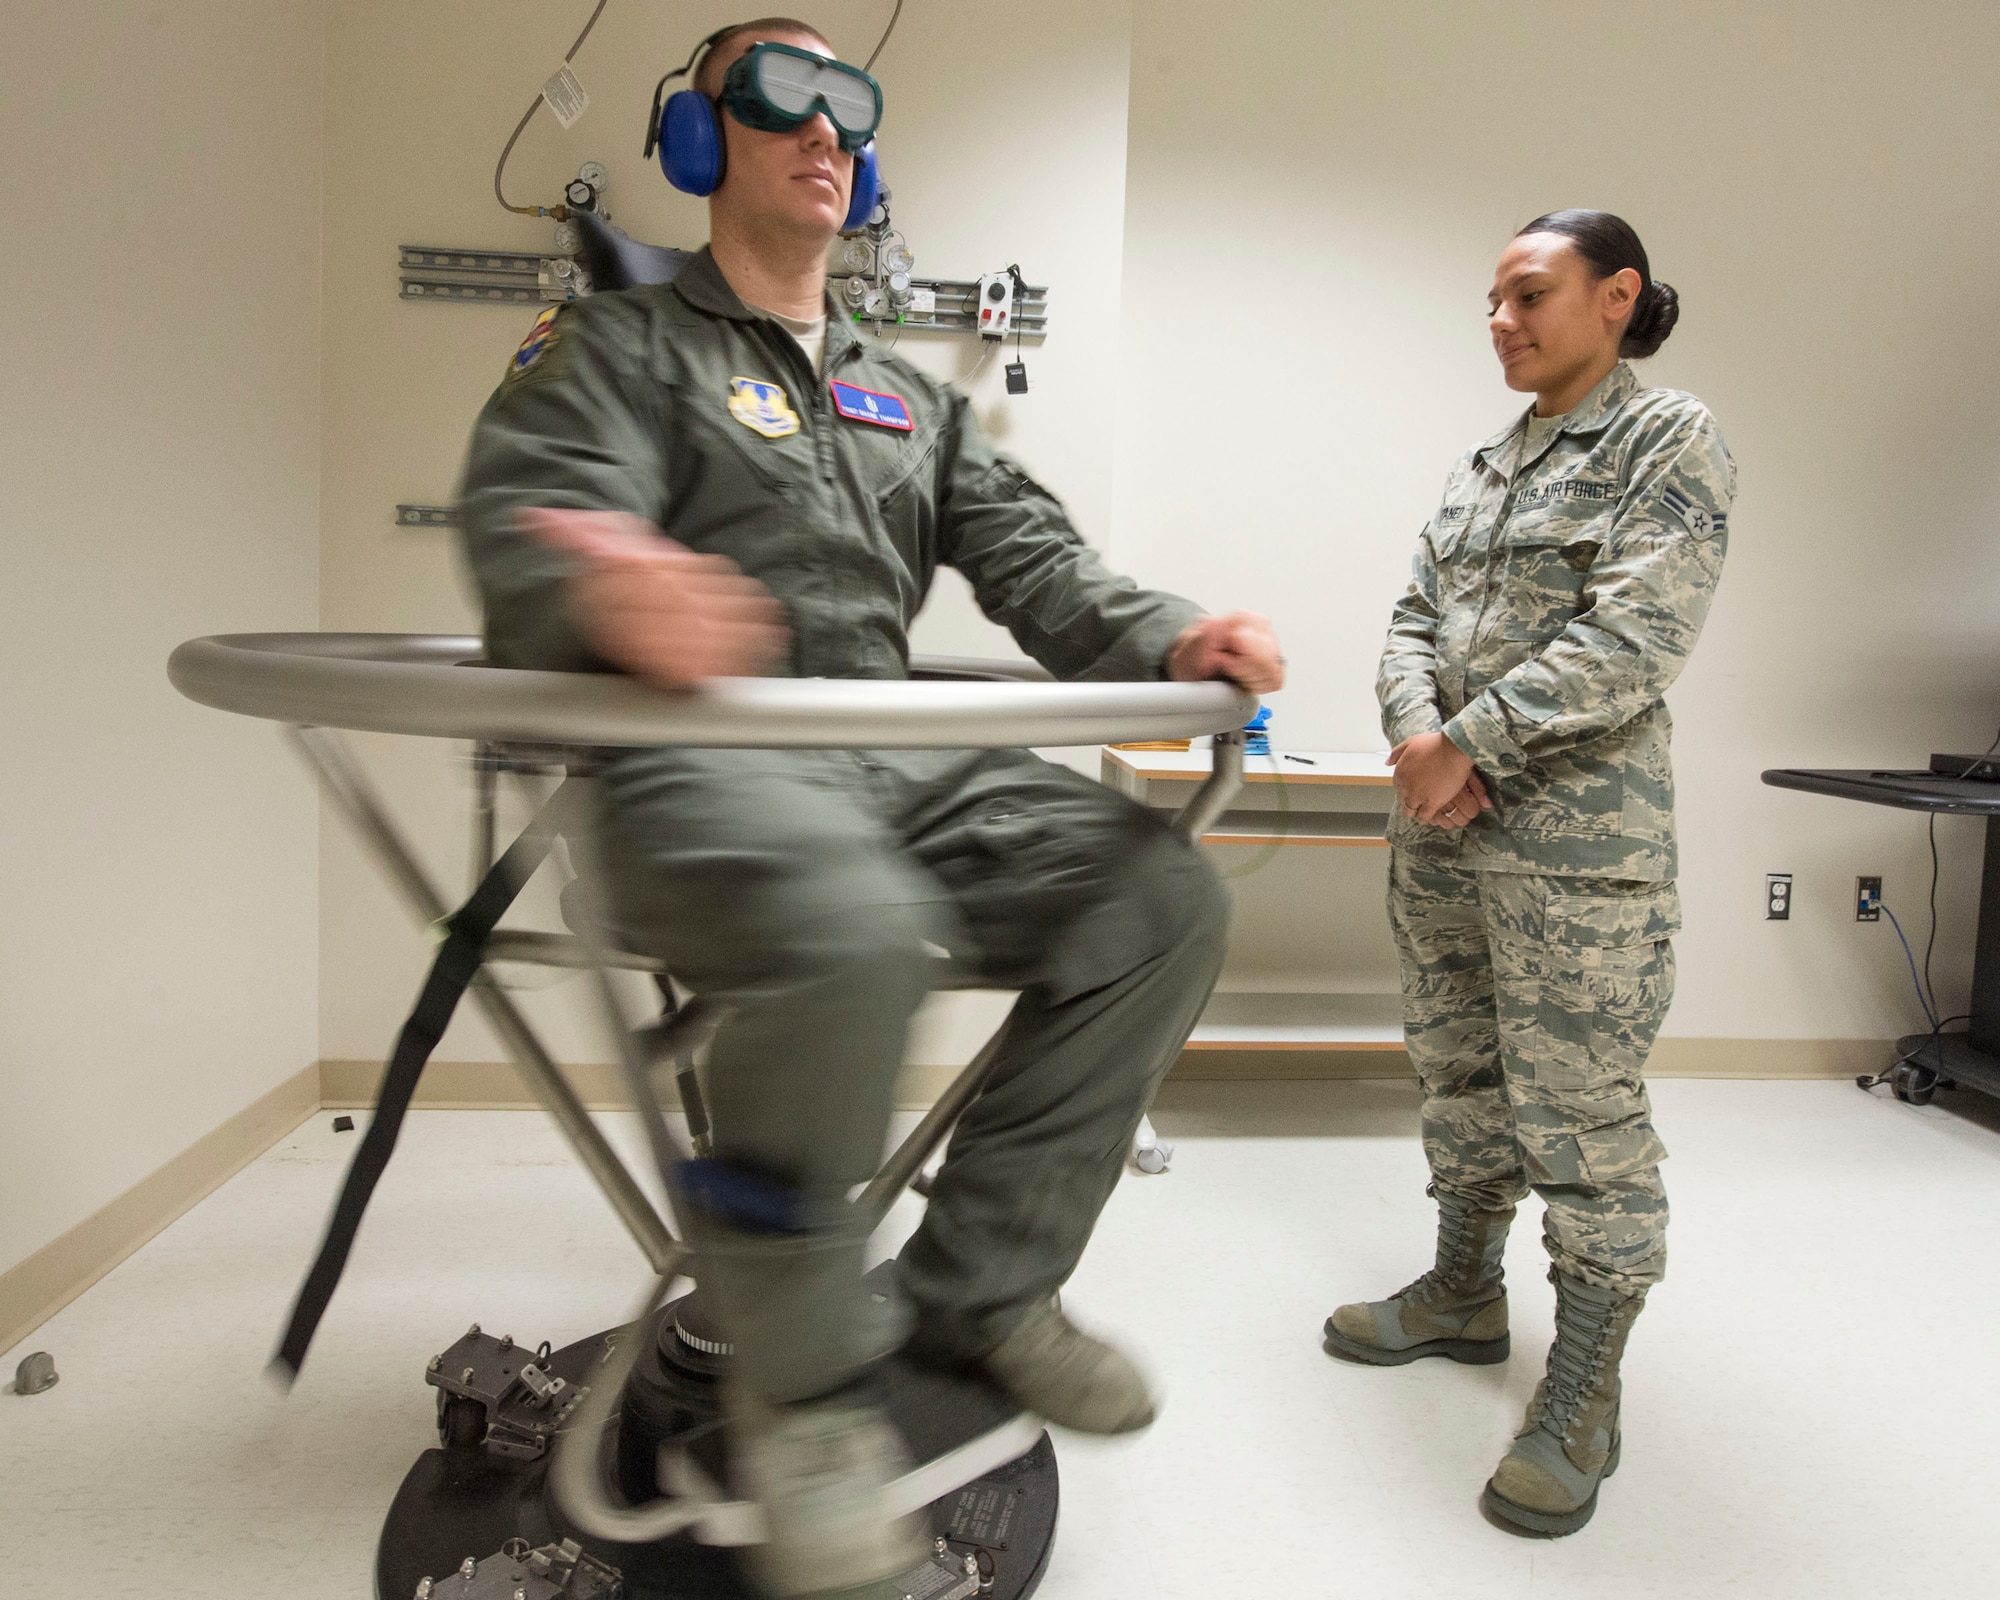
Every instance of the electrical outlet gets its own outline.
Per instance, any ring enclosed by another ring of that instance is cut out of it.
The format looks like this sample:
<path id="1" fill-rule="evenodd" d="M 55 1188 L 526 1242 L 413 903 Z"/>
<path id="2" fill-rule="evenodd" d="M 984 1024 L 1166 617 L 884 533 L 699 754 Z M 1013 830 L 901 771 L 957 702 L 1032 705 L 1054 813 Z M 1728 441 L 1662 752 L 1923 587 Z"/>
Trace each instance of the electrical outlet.
<path id="1" fill-rule="evenodd" d="M 1791 906 L 1793 879 L 1791 873 L 1771 873 L 1766 876 L 1766 920 L 1789 920 Z"/>
<path id="2" fill-rule="evenodd" d="M 1878 922 L 1881 918 L 1882 892 L 1882 878 L 1878 876 L 1861 876 L 1857 878 L 1856 907 L 1856 921 L 1861 922 Z"/>

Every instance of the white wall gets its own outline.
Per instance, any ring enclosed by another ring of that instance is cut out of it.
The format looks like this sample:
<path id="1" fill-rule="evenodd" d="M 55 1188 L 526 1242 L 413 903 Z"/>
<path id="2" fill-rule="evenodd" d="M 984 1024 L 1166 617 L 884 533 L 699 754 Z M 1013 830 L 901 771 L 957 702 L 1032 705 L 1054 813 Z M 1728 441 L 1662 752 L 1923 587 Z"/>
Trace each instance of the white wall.
<path id="1" fill-rule="evenodd" d="M 1729 567 L 1701 649 L 1675 693 L 1687 918 L 1673 1034 L 1730 1037 L 1883 1037 L 1918 1025 L 1892 929 L 1852 922 L 1853 875 L 1882 872 L 1889 902 L 1919 941 L 1929 869 L 1922 822 L 1902 813 L 1760 787 L 1766 765 L 1921 765 L 1931 750 L 1984 749 L 1999 722 L 2000 398 L 1993 383 L 2000 212 L 1992 203 L 1993 104 L 2000 89 L 2000 11 L 1976 3 L 1754 7 L 1716 3 L 1592 4 L 1554 11 L 1476 0 L 1389 7 L 1157 0 L 1135 9 L 1114 547 L 1121 564 L 1210 603 L 1268 609 L 1286 636 L 1294 683 L 1276 702 L 1280 732 L 1294 746 L 1379 747 L 1371 680 L 1388 610 L 1451 460 L 1524 405 L 1502 386 L 1482 325 L 1491 264 L 1515 226 L 1560 205 L 1598 206 L 1627 215 L 1685 301 L 1682 327 L 1642 375 L 1702 395 L 1716 412 L 1741 468 Z M 1330 850 L 1291 868 L 1297 956 L 1271 959 L 1312 970 L 1344 917 L 1378 918 L 1381 861 Z M 1964 999 L 1978 866 L 1976 826 L 1947 819 L 1938 978 L 1951 1010 Z M 1763 873 L 1796 872 L 1799 899 L 1790 924 L 1761 921 Z M 1317 918 L 1300 901 L 1310 880 L 1324 891 Z"/>
<path id="2" fill-rule="evenodd" d="M 396 296 L 396 246 L 406 243 L 547 249 L 551 225 L 502 213 L 490 194 L 493 163 L 509 130 L 578 29 L 589 7 L 461 0 L 415 7 L 378 0 L 336 4 L 329 51 L 323 625 L 331 629 L 476 629 L 450 531 L 398 529 L 390 520 L 397 501 L 448 502 L 471 423 L 533 317 L 533 309 L 403 303 Z M 1005 398 L 996 357 L 972 386 L 987 425 L 1069 502 L 1082 528 L 1101 534 L 1109 523 L 1111 413 L 1104 377 L 1116 363 L 1129 6 L 1082 8 L 1031 0 L 1010 7 L 998 36 L 976 8 L 912 3 L 876 68 L 885 90 L 884 175 L 920 273 L 963 278 L 1019 260 L 1030 280 L 1055 284 L 1055 335 L 1044 352 L 1027 344 L 1031 394 Z M 613 218 L 639 239 L 692 246 L 706 239 L 706 205 L 674 192 L 639 152 L 652 83 L 716 26 L 747 13 L 743 7 L 708 0 L 666 11 L 622 2 L 609 7 L 574 64 L 593 105 L 568 133 L 542 111 L 523 136 L 506 173 L 510 200 L 551 204 L 584 159 L 608 165 Z M 420 980 L 428 949 L 330 816 L 323 841 L 322 1054 L 332 1060 L 383 1056 Z M 464 883 L 467 789 L 462 752 L 434 741 L 365 740 L 397 803 L 421 819 L 420 845 L 454 891 Z M 968 653 L 1015 653 L 947 573 L 917 632 L 917 648 Z M 610 1059 L 581 1004 L 582 985 L 569 982 L 525 1001 L 570 1059 Z M 880 0 L 830 0 L 807 11 L 847 59 L 865 60 L 892 9 Z M 898 348 L 940 375 L 963 372 L 978 355 L 965 337 L 907 334 Z M 475 1016 L 464 1015 L 439 1047 L 439 1060 L 499 1060 L 502 1051 Z"/>
<path id="3" fill-rule="evenodd" d="M 1217 606 L 1256 604 L 1278 616 L 1295 670 L 1278 725 L 1292 745 L 1377 743 L 1370 681 L 1384 617 L 1448 461 L 1518 406 L 1496 377 L 1479 318 L 1491 260 L 1515 224 L 1555 204 L 1605 204 L 1633 218 L 1687 301 L 1685 326 L 1647 372 L 1711 401 L 1743 465 L 1733 556 L 1707 639 L 1676 695 L 1690 918 L 1674 1032 L 1697 1036 L 1881 1037 L 1914 1020 L 1892 933 L 1847 920 L 1851 875 L 1884 872 L 1892 905 L 1920 921 L 1922 828 L 1904 815 L 1760 788 L 1764 764 L 1918 762 L 1931 747 L 1983 747 L 2000 706 L 1991 622 L 1995 211 L 1982 202 L 2000 23 L 1983 5 L 1757 11 L 1698 4 L 1587 8 L 1562 22 L 1474 0 L 1400 7 L 1029 4 L 996 36 L 979 8 L 913 3 L 883 60 L 886 171 L 921 271 L 966 275 L 1013 260 L 1054 286 L 1054 337 L 1027 353 L 1034 392 L 1007 399 L 992 369 L 974 384 L 983 416 L 1129 569 Z M 16 5 L 0 26 L 6 212 L 60 270 L 36 271 L 26 250 L 0 419 L 11 794 L 0 961 L 0 1264 L 21 1257 L 312 1057 L 380 1058 L 413 993 L 428 948 L 330 820 L 320 831 L 316 958 L 311 800 L 267 729 L 189 707 L 166 688 L 158 664 L 176 639 L 222 628 L 471 628 L 450 535 L 392 526 L 394 502 L 448 500 L 468 426 L 528 319 L 519 311 L 400 303 L 393 254 L 401 242 L 542 246 L 548 225 L 501 214 L 489 196 L 492 157 L 588 6 L 339 0 L 329 7 Z M 638 159 L 641 108 L 657 74 L 736 8 L 707 0 L 672 12 L 614 3 L 576 64 L 595 105 L 569 134 L 538 117 L 509 169 L 514 196 L 549 198 L 583 158 L 608 162 L 616 217 L 640 238 L 696 243 L 704 214 Z M 1235 986 L 1384 987 L 1378 856 L 1293 851 L 1243 882 Z M 441 877 L 462 882 L 465 785 L 455 753 L 427 741 L 367 741 Z M 1971 825 L 1948 820 L 1939 972 L 1948 1001 L 1963 996 L 1976 853 Z M 1005 649 L 948 580 L 918 630 L 924 648 Z M 814 11 L 850 58 L 871 47 L 888 0 L 837 0 Z M 606 1056 L 562 989 L 530 1000 L 571 1057 Z M 1761 876 L 1799 874 L 1794 922 L 1759 921 Z M 902 348 L 941 373 L 971 361 L 965 342 L 906 335 Z M 468 1021 L 440 1054 L 490 1060 L 499 1047 Z M 39 220 L 63 192 L 63 232 Z"/>
<path id="4" fill-rule="evenodd" d="M 15 0 L 0 13 L 0 202 L 12 279 L 0 400 L 0 736 L 6 769 L 0 886 L 0 1271 L 17 1263 L 315 1059 L 316 884 L 313 797 L 269 727 L 193 706 L 168 687 L 163 663 L 181 639 L 215 631 L 312 627 L 316 620 L 322 16 L 316 5 L 58 3 Z"/>

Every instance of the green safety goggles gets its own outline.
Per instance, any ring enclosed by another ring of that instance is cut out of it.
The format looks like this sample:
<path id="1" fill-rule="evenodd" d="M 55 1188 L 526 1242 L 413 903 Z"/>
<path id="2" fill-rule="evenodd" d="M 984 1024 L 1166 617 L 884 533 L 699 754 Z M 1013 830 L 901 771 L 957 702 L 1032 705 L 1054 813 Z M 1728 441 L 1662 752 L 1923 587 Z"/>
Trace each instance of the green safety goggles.
<path id="1" fill-rule="evenodd" d="M 878 82 L 864 70 L 788 44 L 767 41 L 756 44 L 728 67 L 718 101 L 740 124 L 762 131 L 783 132 L 799 127 L 817 113 L 824 113 L 835 128 L 841 148 L 850 154 L 859 151 L 877 131 L 882 115 L 882 94 Z"/>

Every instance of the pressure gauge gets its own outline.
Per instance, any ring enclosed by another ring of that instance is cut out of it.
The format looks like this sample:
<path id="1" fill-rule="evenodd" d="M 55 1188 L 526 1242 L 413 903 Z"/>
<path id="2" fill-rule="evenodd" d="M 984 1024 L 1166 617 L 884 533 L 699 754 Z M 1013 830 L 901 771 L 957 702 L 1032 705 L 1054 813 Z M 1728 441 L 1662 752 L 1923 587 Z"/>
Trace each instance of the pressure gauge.
<path id="1" fill-rule="evenodd" d="M 578 173 L 579 180 L 588 184 L 600 195 L 608 186 L 608 173 L 603 164 L 595 161 L 589 161 L 582 164 Z"/>
<path id="2" fill-rule="evenodd" d="M 554 247 L 557 253 L 565 255 L 575 254 L 582 242 L 581 228 L 575 223 L 566 221 L 557 225 L 554 232 Z"/>
<path id="3" fill-rule="evenodd" d="M 914 257 L 898 234 L 884 244 L 881 254 L 883 271 L 892 274 L 907 274 L 914 265 Z"/>
<path id="4" fill-rule="evenodd" d="M 842 264 L 850 273 L 867 273 L 873 270 L 875 263 L 875 252 L 873 244 L 864 237 L 857 236 L 848 240 L 842 252 Z"/>
<path id="5" fill-rule="evenodd" d="M 866 316 L 875 317 L 883 315 L 886 309 L 886 299 L 882 290 L 871 285 L 864 284 L 863 297 L 858 309 Z"/>

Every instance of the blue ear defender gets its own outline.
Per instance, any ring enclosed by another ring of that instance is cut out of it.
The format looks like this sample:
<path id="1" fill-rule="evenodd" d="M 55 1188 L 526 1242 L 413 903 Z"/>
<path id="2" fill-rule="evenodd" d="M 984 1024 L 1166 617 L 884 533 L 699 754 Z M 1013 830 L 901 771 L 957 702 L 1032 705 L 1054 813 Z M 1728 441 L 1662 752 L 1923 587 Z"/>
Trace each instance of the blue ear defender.
<path id="1" fill-rule="evenodd" d="M 687 88 L 668 97 L 660 114 L 657 129 L 658 158 L 664 175 L 675 189 L 697 196 L 707 196 L 720 186 L 724 170 L 724 142 L 717 109 L 705 94 Z"/>
<path id="2" fill-rule="evenodd" d="M 855 231 L 864 225 L 880 200 L 881 184 L 875 141 L 871 139 L 854 155 L 850 205 L 840 229 L 842 233 Z"/>
<path id="3" fill-rule="evenodd" d="M 667 97 L 660 114 L 656 134 L 658 157 L 663 174 L 675 189 L 699 197 L 710 195 L 720 186 L 725 171 L 725 150 L 719 110 L 707 96 L 695 90 L 683 90 Z M 850 232 L 862 227 L 880 200 L 881 181 L 875 141 L 871 140 L 854 154 L 850 204 L 839 231 Z"/>

